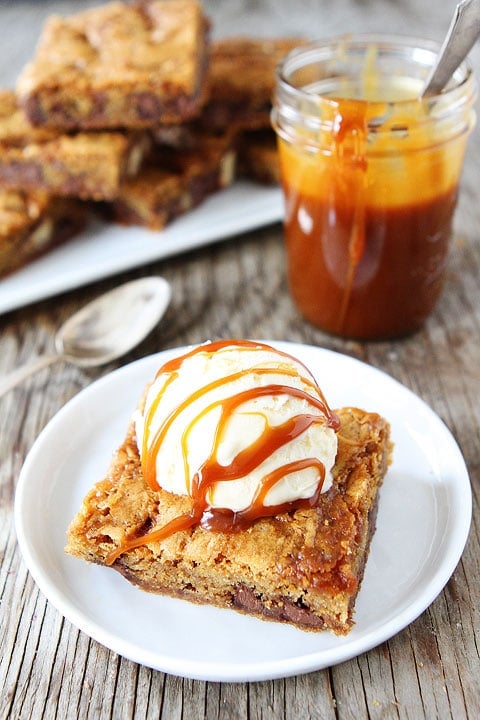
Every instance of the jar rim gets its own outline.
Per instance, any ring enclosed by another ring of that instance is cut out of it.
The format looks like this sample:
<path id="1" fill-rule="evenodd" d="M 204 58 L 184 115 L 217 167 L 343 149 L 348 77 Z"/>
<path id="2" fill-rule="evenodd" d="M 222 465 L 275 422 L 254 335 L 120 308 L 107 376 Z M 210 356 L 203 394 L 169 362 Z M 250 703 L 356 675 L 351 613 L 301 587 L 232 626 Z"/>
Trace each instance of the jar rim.
<path id="1" fill-rule="evenodd" d="M 373 46 L 378 49 L 384 49 L 393 48 L 399 50 L 403 49 L 431 54 L 432 61 L 429 67 L 431 69 L 442 46 L 436 41 L 407 35 L 397 34 L 363 33 L 356 34 L 352 33 L 339 35 L 327 38 L 314 40 L 298 46 L 289 52 L 278 65 L 276 69 L 276 75 L 277 85 L 290 93 L 310 100 L 315 97 L 327 104 L 336 105 L 338 101 L 333 97 L 314 93 L 292 84 L 287 75 L 287 69 L 291 73 L 303 67 L 320 62 L 321 58 L 308 63 L 303 60 L 316 51 L 325 53 L 324 60 L 329 56 L 325 55 L 329 50 L 355 48 L 367 50 Z M 458 67 L 453 76 L 452 80 L 441 92 L 428 96 L 428 100 L 434 103 L 440 99 L 444 100 L 465 87 L 468 83 L 473 81 L 474 72 L 470 61 L 467 57 Z M 419 99 L 396 99 L 393 104 L 403 107 Z M 356 101 L 368 105 L 373 105 L 385 102 L 362 99 Z"/>

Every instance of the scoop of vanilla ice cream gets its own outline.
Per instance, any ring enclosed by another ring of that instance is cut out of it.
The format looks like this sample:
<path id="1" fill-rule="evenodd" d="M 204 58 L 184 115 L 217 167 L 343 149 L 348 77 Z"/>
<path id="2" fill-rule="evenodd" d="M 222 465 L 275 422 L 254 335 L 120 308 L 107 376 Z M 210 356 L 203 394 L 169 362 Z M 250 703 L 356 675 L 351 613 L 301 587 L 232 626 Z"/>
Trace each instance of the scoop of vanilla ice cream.
<path id="1" fill-rule="evenodd" d="M 302 364 L 289 356 L 266 345 L 233 341 L 229 344 L 216 343 L 201 346 L 191 354 L 187 353 L 174 369 L 160 370 L 148 391 L 143 410 L 138 412 L 135 419 L 137 441 L 142 462 L 155 462 L 156 481 L 164 490 L 181 495 L 191 494 L 193 478 L 213 457 L 220 469 L 240 460 L 256 445 L 261 446 L 270 431 L 299 416 L 319 416 L 302 433 L 269 452 L 263 452 L 259 461 L 242 476 L 217 482 L 208 491 L 206 499 L 210 508 L 227 508 L 236 513 L 251 507 L 265 477 L 285 467 L 263 499 L 264 506 L 275 506 L 310 497 L 316 492 L 320 474 L 317 466 L 309 466 L 289 471 L 288 466 L 302 460 L 314 458 L 325 466 L 325 476 L 322 493 L 331 486 L 331 471 L 337 452 L 336 432 L 328 425 L 324 413 L 305 397 L 289 393 L 289 388 L 298 389 L 321 401 L 323 397 L 312 376 Z"/>

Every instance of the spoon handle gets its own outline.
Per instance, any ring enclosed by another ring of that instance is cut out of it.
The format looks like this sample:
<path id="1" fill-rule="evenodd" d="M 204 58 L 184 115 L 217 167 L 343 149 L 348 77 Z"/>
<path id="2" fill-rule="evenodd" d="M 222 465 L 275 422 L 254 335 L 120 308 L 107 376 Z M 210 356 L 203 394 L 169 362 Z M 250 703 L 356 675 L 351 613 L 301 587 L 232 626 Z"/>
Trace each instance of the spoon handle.
<path id="1" fill-rule="evenodd" d="M 37 358 L 37 359 L 18 368 L 2 378 L 0 378 L 0 398 L 32 374 L 62 359 L 60 355 L 46 355 Z"/>
<path id="2" fill-rule="evenodd" d="M 457 6 L 449 29 L 441 49 L 439 56 L 422 93 L 424 97 L 438 94 L 445 86 L 473 46 L 480 34 L 480 0 L 462 0 Z"/>

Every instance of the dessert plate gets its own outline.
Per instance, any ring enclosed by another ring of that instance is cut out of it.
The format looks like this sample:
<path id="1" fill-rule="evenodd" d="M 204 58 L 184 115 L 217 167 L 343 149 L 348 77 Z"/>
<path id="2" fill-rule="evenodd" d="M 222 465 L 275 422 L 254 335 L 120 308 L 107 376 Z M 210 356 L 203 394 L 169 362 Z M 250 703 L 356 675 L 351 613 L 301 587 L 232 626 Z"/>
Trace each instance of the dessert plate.
<path id="1" fill-rule="evenodd" d="M 60 410 L 38 437 L 22 468 L 15 501 L 16 532 L 23 557 L 38 586 L 55 607 L 77 627 L 108 648 L 136 662 L 166 672 L 189 678 L 216 681 L 249 681 L 278 678 L 317 670 L 356 656 L 393 636 L 420 615 L 441 591 L 454 570 L 465 545 L 471 520 L 471 490 L 466 466 L 456 442 L 443 422 L 421 399 L 391 377 L 353 358 L 320 348 L 291 343 L 273 342 L 269 343 L 298 357 L 312 370 L 332 406 L 355 405 L 381 413 L 390 420 L 395 447 L 393 461 L 381 491 L 377 527 L 356 608 L 356 624 L 348 636 L 339 638 L 329 632 L 311 633 L 280 624 L 258 620 L 231 611 L 193 605 L 185 601 L 147 594 L 133 587 L 116 572 L 67 556 L 63 551 L 66 529 L 88 489 L 105 474 L 113 451 L 122 441 L 131 415 L 146 384 L 164 361 L 185 349 L 168 350 L 116 370 L 85 389 Z"/>
<path id="2" fill-rule="evenodd" d="M 283 216 L 283 204 L 280 188 L 268 187 L 245 181 L 239 181 L 230 187 L 214 194 L 197 208 L 178 218 L 161 231 L 153 231 L 139 227 L 127 227 L 116 224 L 91 223 L 84 232 L 13 274 L 0 280 L 0 314 L 120 272 L 190 250 L 208 245 L 280 220 Z"/>

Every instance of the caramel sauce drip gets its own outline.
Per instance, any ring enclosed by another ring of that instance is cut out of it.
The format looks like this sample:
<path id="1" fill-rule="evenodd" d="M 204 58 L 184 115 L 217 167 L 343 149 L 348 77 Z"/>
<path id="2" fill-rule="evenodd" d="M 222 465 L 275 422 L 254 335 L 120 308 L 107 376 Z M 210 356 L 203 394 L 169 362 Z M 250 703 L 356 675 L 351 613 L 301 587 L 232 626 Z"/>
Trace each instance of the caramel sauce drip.
<path id="1" fill-rule="evenodd" d="M 212 450 L 208 458 L 193 476 L 189 490 L 192 501 L 191 511 L 142 536 L 123 543 L 107 557 L 107 564 L 112 564 L 122 553 L 150 542 L 162 540 L 177 532 L 198 525 L 210 530 L 235 531 L 247 526 L 262 517 L 275 515 L 293 509 L 315 505 L 321 492 L 325 477 L 325 466 L 315 457 L 301 459 L 275 469 L 264 476 L 249 507 L 237 513 L 225 508 L 214 508 L 209 505 L 208 498 L 210 492 L 217 484 L 245 477 L 281 447 L 298 437 L 314 424 L 322 424 L 338 431 L 339 419 L 329 408 L 323 395 L 310 377 L 303 377 L 302 381 L 319 395 L 316 397 L 301 389 L 282 384 L 271 384 L 247 389 L 208 404 L 186 427 L 182 439 L 186 478 L 190 476 L 186 458 L 189 433 L 196 421 L 219 406 L 220 414 Z M 298 373 L 287 365 L 274 368 L 255 366 L 212 382 L 192 394 L 177 407 L 164 422 L 150 443 L 148 429 L 163 394 L 185 359 L 198 352 L 215 352 L 233 345 L 238 349 L 272 350 L 267 345 L 245 341 L 219 341 L 205 346 L 201 346 L 180 357 L 167 362 L 158 372 L 156 378 L 165 373 L 171 374 L 146 415 L 142 452 L 142 468 L 146 482 L 152 490 L 160 489 L 156 477 L 156 455 L 173 422 L 189 405 L 216 388 L 226 385 L 250 373 L 263 375 L 280 374 L 297 377 Z M 229 419 L 238 407 L 248 401 L 263 397 L 285 395 L 304 400 L 321 414 L 304 413 L 293 416 L 279 425 L 271 426 L 267 423 L 259 437 L 248 447 L 244 449 L 225 467 L 217 462 L 218 449 Z M 264 504 L 269 491 L 287 475 L 308 468 L 316 468 L 318 475 L 317 489 L 311 497 L 274 506 Z M 293 359 L 285 353 L 281 353 L 286 358 Z"/>
<path id="2" fill-rule="evenodd" d="M 366 149 L 368 126 L 366 104 L 350 100 L 337 100 L 338 104 L 334 125 L 334 144 L 337 164 L 344 161 L 344 156 L 348 154 L 353 182 L 351 199 L 354 210 L 348 242 L 348 261 L 346 277 L 338 317 L 338 330 L 342 331 L 351 300 L 353 286 L 358 266 L 364 254 L 366 245 L 365 224 L 365 218 L 367 175 L 367 153 Z"/>

